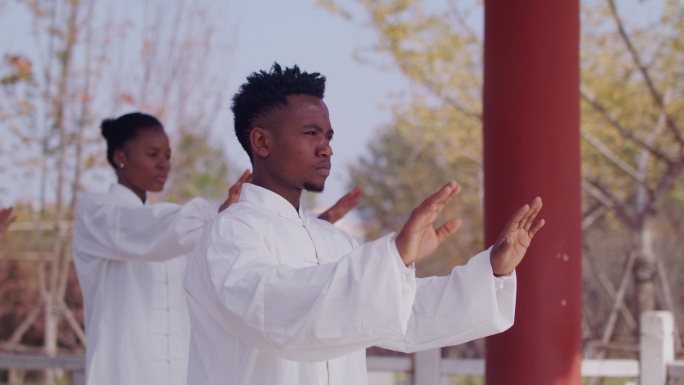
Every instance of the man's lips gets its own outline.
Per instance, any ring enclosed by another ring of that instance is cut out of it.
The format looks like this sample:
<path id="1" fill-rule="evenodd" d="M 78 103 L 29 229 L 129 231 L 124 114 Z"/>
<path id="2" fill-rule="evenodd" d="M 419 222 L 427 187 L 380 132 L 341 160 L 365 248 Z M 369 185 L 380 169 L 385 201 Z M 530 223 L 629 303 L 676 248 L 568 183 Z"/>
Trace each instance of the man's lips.
<path id="1" fill-rule="evenodd" d="M 155 180 L 160 183 L 165 183 L 167 180 L 168 176 L 166 175 L 158 175 L 154 177 Z"/>
<path id="2" fill-rule="evenodd" d="M 331 167 L 331 163 L 329 162 L 323 162 L 316 167 L 316 170 L 320 173 L 326 176 L 330 174 Z"/>

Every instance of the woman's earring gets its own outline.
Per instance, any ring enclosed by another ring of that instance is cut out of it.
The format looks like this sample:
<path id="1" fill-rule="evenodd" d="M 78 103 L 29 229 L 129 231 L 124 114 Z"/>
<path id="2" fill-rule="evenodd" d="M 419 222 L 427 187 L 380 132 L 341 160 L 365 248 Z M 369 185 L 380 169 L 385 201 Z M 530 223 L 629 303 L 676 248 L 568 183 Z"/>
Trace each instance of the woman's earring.
<path id="1" fill-rule="evenodd" d="M 122 163 L 121 162 L 119 166 L 122 170 L 124 168 L 124 164 Z"/>

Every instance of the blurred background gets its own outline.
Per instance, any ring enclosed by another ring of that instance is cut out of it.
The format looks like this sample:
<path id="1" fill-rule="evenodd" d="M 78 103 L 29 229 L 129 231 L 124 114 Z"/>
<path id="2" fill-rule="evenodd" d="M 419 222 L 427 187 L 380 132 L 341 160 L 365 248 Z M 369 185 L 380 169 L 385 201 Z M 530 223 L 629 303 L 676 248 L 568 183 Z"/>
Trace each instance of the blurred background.
<path id="1" fill-rule="evenodd" d="M 82 192 L 105 191 L 116 178 L 105 160 L 105 146 L 98 128 L 100 120 L 136 110 L 156 115 L 166 127 L 174 149 L 171 178 L 165 191 L 152 200 L 183 202 L 197 195 L 221 201 L 232 183 L 250 163 L 234 136 L 230 99 L 251 72 L 268 69 L 274 61 L 328 77 L 326 99 L 335 133 L 333 171 L 323 194 L 306 196 L 307 209 L 320 212 L 357 184 L 365 189 L 361 206 L 338 224 L 361 240 L 371 240 L 400 228 L 415 204 L 453 177 L 459 181 L 464 190 L 442 216 L 464 218 L 463 228 L 417 269 L 420 276 L 445 275 L 487 246 L 482 244 L 482 102 L 483 2 L 468 0 L 295 0 L 291 1 L 129 0 L 0 0 L 0 207 L 14 206 L 18 219 L 0 242 L 0 349 L 4 352 L 41 352 L 49 355 L 85 353 L 81 294 L 71 260 L 70 241 L 74 202 Z M 581 80 L 584 235 L 584 292 L 583 327 L 585 358 L 638 357 L 638 314 L 647 309 L 670 310 L 675 316 L 676 350 L 681 357 L 684 326 L 684 195 L 682 176 L 684 153 L 672 134 L 684 124 L 684 1 L 675 0 L 586 0 L 582 2 Z M 443 356 L 472 358 L 484 356 L 482 340 L 443 350 Z M 41 373 L 0 372 L 0 380 L 41 381 Z M 393 354 L 372 348 L 370 354 Z"/>

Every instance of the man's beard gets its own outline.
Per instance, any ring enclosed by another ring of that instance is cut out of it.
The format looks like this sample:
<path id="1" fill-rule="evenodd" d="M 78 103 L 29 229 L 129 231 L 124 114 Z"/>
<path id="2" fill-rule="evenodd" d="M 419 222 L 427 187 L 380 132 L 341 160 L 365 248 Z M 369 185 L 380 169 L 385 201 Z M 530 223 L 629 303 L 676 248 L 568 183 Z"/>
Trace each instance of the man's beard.
<path id="1" fill-rule="evenodd" d="M 306 191 L 314 193 L 319 193 L 323 192 L 324 188 L 324 184 L 317 184 L 310 182 L 304 182 L 303 186 Z"/>

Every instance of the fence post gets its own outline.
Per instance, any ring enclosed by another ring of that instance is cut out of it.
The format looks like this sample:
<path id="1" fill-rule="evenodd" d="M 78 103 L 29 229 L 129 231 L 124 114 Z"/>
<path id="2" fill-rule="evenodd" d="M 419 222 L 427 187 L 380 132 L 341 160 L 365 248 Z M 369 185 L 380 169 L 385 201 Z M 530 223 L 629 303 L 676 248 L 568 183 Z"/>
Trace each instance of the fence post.
<path id="1" fill-rule="evenodd" d="M 674 322 L 672 313 L 665 311 L 650 311 L 642 314 L 641 319 L 640 356 L 640 384 L 649 385 L 665 385 L 667 382 L 667 366 L 670 361 L 674 360 Z"/>
<path id="2" fill-rule="evenodd" d="M 72 378 L 72 385 L 85 385 L 85 372 L 81 371 L 73 371 L 71 372 Z"/>
<path id="3" fill-rule="evenodd" d="M 441 349 L 438 348 L 429 350 L 417 352 L 414 355 L 414 385 L 441 385 L 442 378 L 441 357 Z"/>

